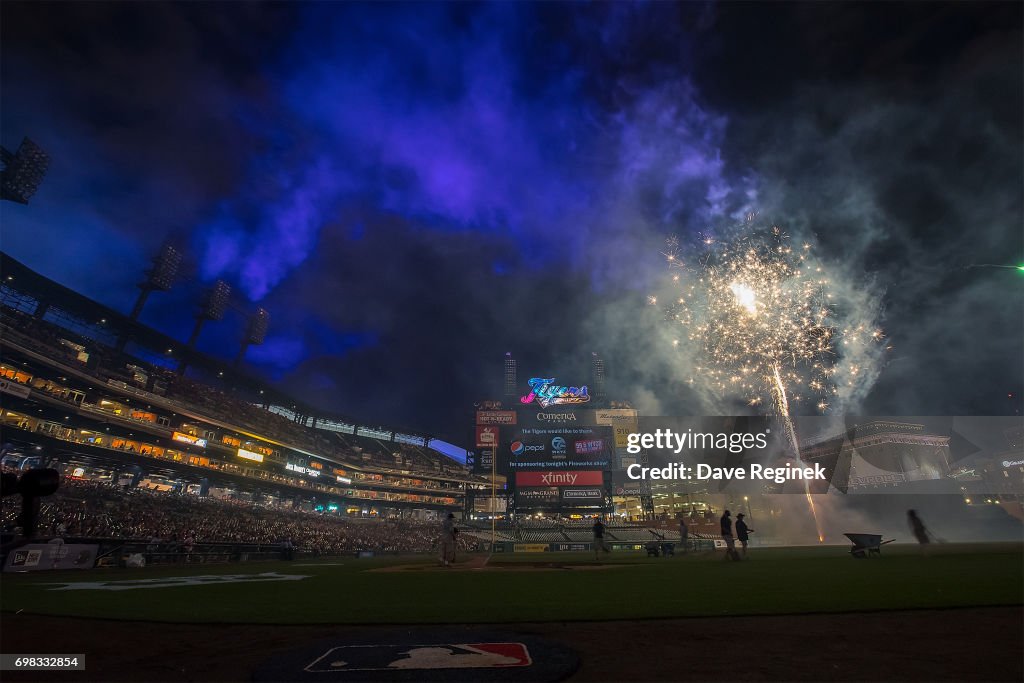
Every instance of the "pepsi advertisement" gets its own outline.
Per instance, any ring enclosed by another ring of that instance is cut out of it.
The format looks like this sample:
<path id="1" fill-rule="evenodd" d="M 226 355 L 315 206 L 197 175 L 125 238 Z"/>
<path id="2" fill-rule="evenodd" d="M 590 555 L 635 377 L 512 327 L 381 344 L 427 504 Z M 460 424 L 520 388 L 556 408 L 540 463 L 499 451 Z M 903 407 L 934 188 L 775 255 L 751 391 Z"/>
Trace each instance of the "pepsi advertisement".
<path id="1" fill-rule="evenodd" d="M 507 459 L 509 471 L 546 468 L 557 469 L 608 469 L 611 465 L 614 449 L 614 437 L 611 426 L 550 426 L 524 427 L 514 433 L 511 440 L 502 445 L 503 454 Z"/>

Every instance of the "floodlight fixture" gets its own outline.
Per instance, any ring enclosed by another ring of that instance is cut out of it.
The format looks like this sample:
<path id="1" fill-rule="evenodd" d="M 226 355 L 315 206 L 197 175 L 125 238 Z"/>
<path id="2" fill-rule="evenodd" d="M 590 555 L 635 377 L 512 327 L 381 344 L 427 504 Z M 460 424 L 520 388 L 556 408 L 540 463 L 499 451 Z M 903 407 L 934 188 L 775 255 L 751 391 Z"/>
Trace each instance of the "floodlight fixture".
<path id="1" fill-rule="evenodd" d="M 0 159 L 5 167 L 0 173 L 0 199 L 27 205 L 40 186 L 47 171 L 50 161 L 49 155 L 30 139 L 25 137 L 14 154 L 5 148 L 0 147 Z"/>

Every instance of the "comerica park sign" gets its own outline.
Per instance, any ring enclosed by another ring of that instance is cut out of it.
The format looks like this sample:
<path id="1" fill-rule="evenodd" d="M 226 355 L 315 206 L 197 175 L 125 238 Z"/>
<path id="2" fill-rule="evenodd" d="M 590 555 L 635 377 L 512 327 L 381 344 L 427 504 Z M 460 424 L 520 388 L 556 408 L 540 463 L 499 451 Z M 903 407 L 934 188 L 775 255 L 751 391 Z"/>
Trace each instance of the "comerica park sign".
<path id="1" fill-rule="evenodd" d="M 531 391 L 519 399 L 522 404 L 530 404 L 535 402 L 544 408 L 554 405 L 572 405 L 590 402 L 587 385 L 577 387 L 557 385 L 554 378 L 532 378 L 528 381 Z"/>

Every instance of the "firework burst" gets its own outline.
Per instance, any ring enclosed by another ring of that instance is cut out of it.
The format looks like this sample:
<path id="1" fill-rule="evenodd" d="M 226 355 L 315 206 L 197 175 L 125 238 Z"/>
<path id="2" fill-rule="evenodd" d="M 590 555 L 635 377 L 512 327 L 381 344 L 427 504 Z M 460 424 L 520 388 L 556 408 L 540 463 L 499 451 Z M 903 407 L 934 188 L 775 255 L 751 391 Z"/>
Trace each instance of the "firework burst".
<path id="1" fill-rule="evenodd" d="M 689 355 L 690 375 L 686 380 L 721 397 L 741 398 L 751 407 L 782 417 L 795 458 L 801 458 L 792 416 L 803 404 L 825 413 L 846 394 L 854 394 L 874 377 L 863 365 L 878 357 L 872 350 L 885 336 L 873 324 L 876 307 L 869 296 L 867 304 L 841 306 L 834 298 L 834 286 L 825 267 L 812 256 L 810 242 L 793 247 L 787 234 L 777 226 L 755 229 L 750 216 L 748 221 L 725 240 L 701 234 L 693 245 L 685 248 L 676 237 L 669 240 L 665 256 L 670 268 L 672 292 L 663 308 L 667 321 L 679 328 L 671 344 Z M 821 541 L 825 541 L 814 502 L 805 480 L 805 495 Z M 648 302 L 658 306 L 658 298 L 651 296 Z"/>
<path id="2" fill-rule="evenodd" d="M 792 245 L 787 234 L 778 227 L 756 230 L 747 225 L 737 230 L 737 236 L 721 240 L 701 234 L 695 244 L 686 248 L 675 238 L 669 241 L 665 256 L 671 270 L 672 295 L 648 298 L 651 305 L 661 305 L 667 320 L 679 328 L 672 345 L 687 351 L 691 365 L 688 381 L 723 397 L 734 397 L 775 414 L 790 415 L 801 405 L 825 413 L 845 390 L 854 391 L 868 376 L 857 361 L 868 345 L 876 345 L 885 335 L 868 321 L 857 320 L 833 301 L 833 284 L 825 267 L 812 256 L 810 243 Z"/>

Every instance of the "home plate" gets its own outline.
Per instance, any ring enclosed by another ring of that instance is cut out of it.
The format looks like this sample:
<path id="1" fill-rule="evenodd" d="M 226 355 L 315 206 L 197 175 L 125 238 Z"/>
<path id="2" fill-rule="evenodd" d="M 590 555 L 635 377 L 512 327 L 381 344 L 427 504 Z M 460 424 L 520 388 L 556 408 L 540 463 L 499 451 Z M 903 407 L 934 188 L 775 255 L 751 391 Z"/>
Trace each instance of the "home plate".
<path id="1" fill-rule="evenodd" d="M 364 636 L 322 642 L 295 650 L 276 654 L 253 674 L 254 681 L 443 681 L 447 683 L 462 681 L 553 681 L 565 678 L 578 667 L 578 659 L 573 651 L 547 640 L 523 634 L 474 631 L 470 628 L 411 628 L 400 631 L 371 633 Z"/>

